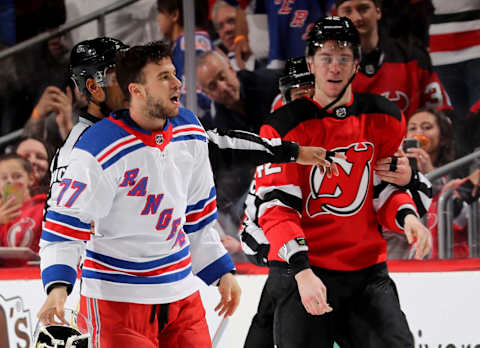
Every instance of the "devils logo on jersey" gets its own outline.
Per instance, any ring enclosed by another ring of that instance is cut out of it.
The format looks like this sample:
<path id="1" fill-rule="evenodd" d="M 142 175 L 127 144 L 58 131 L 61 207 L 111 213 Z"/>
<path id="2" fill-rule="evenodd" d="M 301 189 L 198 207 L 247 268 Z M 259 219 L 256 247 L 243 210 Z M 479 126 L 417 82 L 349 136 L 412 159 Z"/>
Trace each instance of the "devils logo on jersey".
<path id="1" fill-rule="evenodd" d="M 410 102 L 409 98 L 405 92 L 396 90 L 394 91 L 387 91 L 383 93 L 380 94 L 385 97 L 394 103 L 399 107 L 402 112 L 405 112 L 408 108 L 410 106 Z"/>
<path id="2" fill-rule="evenodd" d="M 329 178 L 325 175 L 321 173 L 317 166 L 313 166 L 310 175 L 310 188 L 311 190 L 306 203 L 306 212 L 311 217 L 323 214 L 332 214 L 340 216 L 349 216 L 353 215 L 359 211 L 365 202 L 368 192 L 370 182 L 371 166 L 371 162 L 373 158 L 374 148 L 373 144 L 369 142 L 353 143 L 346 148 L 338 148 L 334 151 L 345 153 L 347 160 L 336 161 L 339 168 L 339 175 Z"/>
<path id="3" fill-rule="evenodd" d="M 22 217 L 21 219 L 10 227 L 7 233 L 8 243 L 9 246 L 29 246 L 34 236 L 35 220 L 29 217 Z"/>

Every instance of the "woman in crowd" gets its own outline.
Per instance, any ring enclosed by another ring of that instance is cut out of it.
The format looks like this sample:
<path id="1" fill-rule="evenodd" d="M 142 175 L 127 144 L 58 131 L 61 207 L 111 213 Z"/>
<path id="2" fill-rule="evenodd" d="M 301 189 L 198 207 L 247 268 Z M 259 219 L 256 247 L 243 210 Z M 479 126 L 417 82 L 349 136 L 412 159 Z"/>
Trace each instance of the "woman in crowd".
<path id="1" fill-rule="evenodd" d="M 27 159 L 31 164 L 35 181 L 33 189 L 35 193 L 47 193 L 49 188 L 50 180 L 49 164 L 52 157 L 50 147 L 47 143 L 40 139 L 35 137 L 24 137 L 19 140 L 14 149 L 14 153 Z"/>
<path id="2" fill-rule="evenodd" d="M 454 129 L 451 121 L 442 111 L 432 108 L 420 108 L 413 113 L 407 124 L 407 138 L 420 138 L 420 146 L 417 148 L 409 148 L 406 156 L 410 158 L 415 158 L 418 169 L 422 174 L 427 174 L 455 159 L 455 150 Z M 438 239 L 437 226 L 438 218 L 437 214 L 438 208 L 438 199 L 441 193 L 448 187 L 458 185 L 460 181 L 454 180 L 449 182 L 451 176 L 444 176 L 432 182 L 433 196 L 433 200 L 427 215 L 427 225 L 432 233 L 433 243 L 432 253 L 430 258 L 438 258 Z M 464 214 L 460 214 L 462 207 L 462 202 L 456 201 L 454 214 L 455 218 L 454 223 L 454 257 L 464 257 L 468 256 L 467 238 L 465 228 L 465 223 Z"/>
<path id="3" fill-rule="evenodd" d="M 14 247 L 28 247 L 38 253 L 38 246 L 42 228 L 43 207 L 46 200 L 46 193 L 34 195 L 32 192 L 35 186 L 35 180 L 33 168 L 29 161 L 25 157 L 12 153 L 0 156 L 0 188 L 1 192 L 0 215 L 0 245 Z"/>

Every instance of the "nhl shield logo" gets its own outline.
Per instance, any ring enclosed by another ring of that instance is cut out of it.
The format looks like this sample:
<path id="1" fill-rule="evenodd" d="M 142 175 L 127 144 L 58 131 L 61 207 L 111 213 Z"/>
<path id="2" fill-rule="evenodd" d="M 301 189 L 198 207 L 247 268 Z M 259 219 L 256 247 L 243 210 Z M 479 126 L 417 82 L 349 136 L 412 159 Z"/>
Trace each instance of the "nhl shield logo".
<path id="1" fill-rule="evenodd" d="M 369 64 L 365 66 L 365 73 L 368 75 L 373 75 L 375 72 L 375 66 L 371 64 Z"/>
<path id="2" fill-rule="evenodd" d="M 163 139 L 163 134 L 158 134 L 156 135 L 155 136 L 155 141 L 157 145 L 159 145 L 163 144 L 164 138 Z"/>
<path id="3" fill-rule="evenodd" d="M 347 111 L 345 107 L 339 107 L 335 109 L 335 113 L 337 117 L 342 118 L 346 117 L 347 113 Z"/>

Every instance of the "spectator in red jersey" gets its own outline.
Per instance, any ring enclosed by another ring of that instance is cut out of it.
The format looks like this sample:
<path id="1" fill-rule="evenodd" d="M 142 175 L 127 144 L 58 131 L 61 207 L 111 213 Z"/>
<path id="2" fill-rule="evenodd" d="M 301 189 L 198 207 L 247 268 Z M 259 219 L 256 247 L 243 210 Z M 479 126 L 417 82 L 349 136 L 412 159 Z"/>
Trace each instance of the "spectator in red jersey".
<path id="1" fill-rule="evenodd" d="M 430 58 L 427 51 L 418 45 L 406 43 L 402 40 L 395 40 L 379 32 L 379 21 L 382 15 L 379 0 L 336 0 L 338 15 L 349 17 L 352 21 L 360 34 L 362 50 L 362 58 L 357 75 L 352 85 L 354 91 L 375 93 L 383 96 L 394 102 L 404 113 L 407 121 L 415 109 L 422 107 L 435 107 L 443 109 L 451 109 L 450 103 L 447 94 L 436 73 L 433 72 Z"/>
<path id="2" fill-rule="evenodd" d="M 46 198 L 46 194 L 31 195 L 35 180 L 33 170 L 29 161 L 23 157 L 16 154 L 8 154 L 0 157 L 0 186 L 2 198 L 0 205 L 0 245 L 14 247 L 27 247 L 38 253 L 39 248 L 39 241 L 42 228 L 43 208 Z"/>

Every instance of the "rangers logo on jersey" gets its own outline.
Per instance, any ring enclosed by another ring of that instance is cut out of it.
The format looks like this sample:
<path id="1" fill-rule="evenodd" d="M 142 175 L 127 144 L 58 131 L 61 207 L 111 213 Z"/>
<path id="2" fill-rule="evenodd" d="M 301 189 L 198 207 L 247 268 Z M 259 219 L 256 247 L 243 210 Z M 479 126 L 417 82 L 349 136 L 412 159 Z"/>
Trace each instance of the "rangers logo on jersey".
<path id="1" fill-rule="evenodd" d="M 333 214 L 339 216 L 350 216 L 356 214 L 362 207 L 366 199 L 369 187 L 371 167 L 371 161 L 373 160 L 374 150 L 373 144 L 369 142 L 353 143 L 346 148 L 338 148 L 334 151 L 345 153 L 348 160 L 341 160 L 337 161 L 339 168 L 339 175 L 328 178 L 315 166 L 313 166 L 310 175 L 310 185 L 311 191 L 308 197 L 305 208 L 308 215 L 312 217 L 323 214 Z M 356 190 L 349 190 L 348 187 L 354 187 Z"/>

